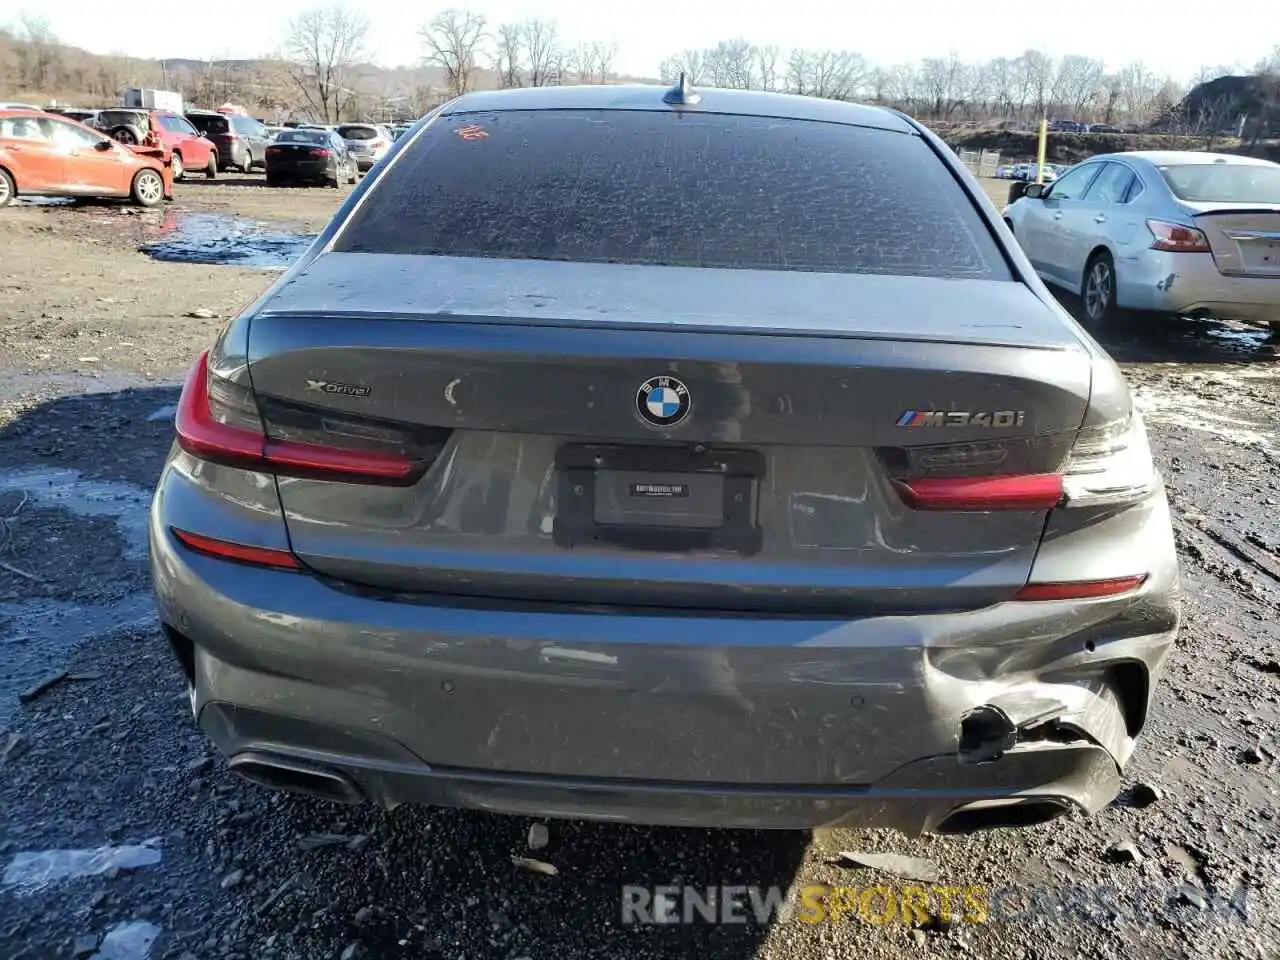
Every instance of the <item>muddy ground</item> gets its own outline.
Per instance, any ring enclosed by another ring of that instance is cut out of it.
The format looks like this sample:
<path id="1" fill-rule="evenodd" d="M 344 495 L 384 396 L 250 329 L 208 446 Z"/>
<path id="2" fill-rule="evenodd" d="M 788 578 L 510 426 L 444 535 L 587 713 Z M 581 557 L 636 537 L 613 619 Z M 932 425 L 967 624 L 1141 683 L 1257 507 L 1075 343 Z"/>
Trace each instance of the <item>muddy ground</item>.
<path id="1" fill-rule="evenodd" d="M 147 586 L 143 519 L 149 493 L 169 442 L 176 380 L 231 313 L 253 298 L 272 274 L 255 265 L 281 262 L 324 222 L 340 195 L 328 190 L 268 191 L 253 178 L 179 184 L 176 203 L 153 215 L 110 206 L 16 207 L 0 212 L 0 818 L 0 957 L 343 958 L 761 957 L 802 960 L 912 956 L 1169 958 L 1280 957 L 1280 777 L 1280 359 L 1268 332 L 1218 323 L 1142 323 L 1100 333 L 1131 378 L 1173 501 L 1186 593 L 1186 620 L 1120 800 L 1097 816 L 965 837 L 907 839 L 891 832 L 754 833 L 647 829 L 551 822 L 547 847 L 528 852 L 530 820 L 406 807 L 387 814 L 277 796 L 232 778 L 192 725 L 180 676 L 156 627 Z M 622 885 L 908 884 L 885 873 L 832 865 L 841 850 L 892 852 L 928 859 L 943 883 L 1004 891 L 986 923 L 871 923 L 856 914 L 838 923 L 783 922 L 657 927 L 622 924 Z M 559 868 L 555 877 L 518 869 L 511 856 L 535 856 Z M 237 265 L 158 261 L 138 248 L 157 244 L 170 259 L 233 259 Z M 103 849 L 97 861 L 32 854 Z"/>

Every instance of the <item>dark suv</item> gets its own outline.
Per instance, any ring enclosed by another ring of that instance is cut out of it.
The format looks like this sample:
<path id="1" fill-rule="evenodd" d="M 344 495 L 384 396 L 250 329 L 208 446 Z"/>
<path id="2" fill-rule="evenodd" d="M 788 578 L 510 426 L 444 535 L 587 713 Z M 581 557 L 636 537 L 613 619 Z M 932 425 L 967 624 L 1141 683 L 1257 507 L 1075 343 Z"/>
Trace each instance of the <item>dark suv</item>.
<path id="1" fill-rule="evenodd" d="M 187 120 L 217 146 L 222 169 L 232 169 L 246 172 L 255 166 L 266 166 L 266 149 L 270 136 L 265 126 L 249 116 L 194 110 L 185 114 Z"/>

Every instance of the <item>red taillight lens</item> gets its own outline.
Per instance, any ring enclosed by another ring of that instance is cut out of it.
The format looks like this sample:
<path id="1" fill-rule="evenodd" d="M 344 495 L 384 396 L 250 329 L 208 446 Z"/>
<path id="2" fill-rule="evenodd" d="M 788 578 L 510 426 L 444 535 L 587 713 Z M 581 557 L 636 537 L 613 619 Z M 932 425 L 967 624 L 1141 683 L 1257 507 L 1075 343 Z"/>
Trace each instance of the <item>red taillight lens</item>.
<path id="1" fill-rule="evenodd" d="M 1063 478 L 1055 474 L 1031 474 L 1027 475 L 1003 475 L 957 478 L 919 478 L 894 481 L 903 500 L 910 507 L 921 510 L 966 511 L 1010 510 L 1044 510 L 1053 508 L 1063 499 Z"/>
<path id="2" fill-rule="evenodd" d="M 1170 222 L 1148 219 L 1146 224 L 1153 237 L 1151 249 L 1173 252 L 1210 252 L 1211 248 L 1204 233 L 1198 229 Z"/>
<path id="3" fill-rule="evenodd" d="M 311 148 L 308 153 L 314 157 L 327 157 L 331 155 L 331 150 L 324 148 Z"/>
<path id="4" fill-rule="evenodd" d="M 1026 584 L 1015 596 L 1014 601 L 1043 601 L 1087 599 L 1114 596 L 1130 592 L 1140 587 L 1147 579 L 1146 574 L 1100 580 Z"/>
<path id="5" fill-rule="evenodd" d="M 240 562 L 253 565 L 295 570 L 300 569 L 301 564 L 297 557 L 287 550 L 260 547 L 241 544 L 209 537 L 174 528 L 170 528 L 175 538 L 189 548 L 203 554 L 220 559 Z"/>
<path id="6" fill-rule="evenodd" d="M 210 406 L 210 375 L 207 351 L 201 354 L 186 380 L 178 405 L 176 424 L 178 442 L 183 449 L 199 459 L 255 470 L 291 476 L 302 476 L 356 483 L 409 485 L 417 481 L 426 465 L 405 454 L 380 451 L 353 450 L 268 437 L 262 431 L 219 421 Z"/>

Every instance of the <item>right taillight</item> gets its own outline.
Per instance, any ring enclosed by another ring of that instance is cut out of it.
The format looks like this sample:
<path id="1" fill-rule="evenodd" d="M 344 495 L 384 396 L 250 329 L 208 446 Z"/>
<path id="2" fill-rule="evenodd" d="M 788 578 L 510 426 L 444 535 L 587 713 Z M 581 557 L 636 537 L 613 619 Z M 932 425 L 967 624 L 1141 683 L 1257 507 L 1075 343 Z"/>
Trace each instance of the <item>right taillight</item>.
<path id="1" fill-rule="evenodd" d="M 1086 506 L 1129 502 L 1147 497 L 1158 484 L 1158 476 L 1151 455 L 1144 424 L 1139 413 L 1134 411 L 1124 417 L 1107 423 L 1082 428 L 1073 445 L 1063 472 L 1063 489 L 1066 506 Z"/>
<path id="2" fill-rule="evenodd" d="M 252 393 L 245 387 L 210 371 L 207 352 L 201 354 L 185 381 L 175 418 L 178 443 L 185 451 L 198 459 L 287 476 L 298 476 L 354 483 L 390 485 L 413 485 L 430 464 L 404 450 L 376 450 L 299 441 L 266 435 Z"/>
<path id="3" fill-rule="evenodd" d="M 1146 224 L 1153 238 L 1151 248 L 1168 252 L 1210 252 L 1210 246 L 1204 233 L 1198 229 L 1175 223 L 1152 219 L 1147 219 Z"/>

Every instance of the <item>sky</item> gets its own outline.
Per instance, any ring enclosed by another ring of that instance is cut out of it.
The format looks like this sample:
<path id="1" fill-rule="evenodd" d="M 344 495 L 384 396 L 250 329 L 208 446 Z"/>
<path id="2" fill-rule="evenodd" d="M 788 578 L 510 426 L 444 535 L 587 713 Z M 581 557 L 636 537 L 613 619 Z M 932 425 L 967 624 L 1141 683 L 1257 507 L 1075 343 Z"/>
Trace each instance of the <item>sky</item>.
<path id="1" fill-rule="evenodd" d="M 618 72 L 655 77 L 660 60 L 683 49 L 707 47 L 734 37 L 787 47 L 850 49 L 883 66 L 956 52 L 968 62 L 1017 55 L 1030 47 L 1055 56 L 1072 53 L 1103 59 L 1112 68 L 1139 59 L 1158 74 L 1189 80 L 1201 67 L 1240 64 L 1250 66 L 1280 43 L 1280 0 L 1233 0 L 1212 6 L 1189 0 L 1151 4 L 1138 0 L 1067 0 L 1061 3 L 957 3 L 940 0 L 891 0 L 872 4 L 850 0 L 657 0 L 603 3 L 597 0 L 439 0 L 438 6 L 402 3 L 398 0 L 353 0 L 370 19 L 369 59 L 384 66 L 413 65 L 422 58 L 416 27 L 438 10 L 454 4 L 485 15 L 491 24 L 532 18 L 555 19 L 567 41 L 616 41 Z M 134 0 L 125 7 L 100 0 L 45 0 L 27 6 L 23 0 L 0 0 L 0 23 L 15 23 L 24 8 L 40 13 L 61 41 L 99 53 L 120 53 L 153 58 L 257 57 L 274 51 L 286 34 L 290 14 L 328 0 L 280 0 L 252 5 Z"/>

